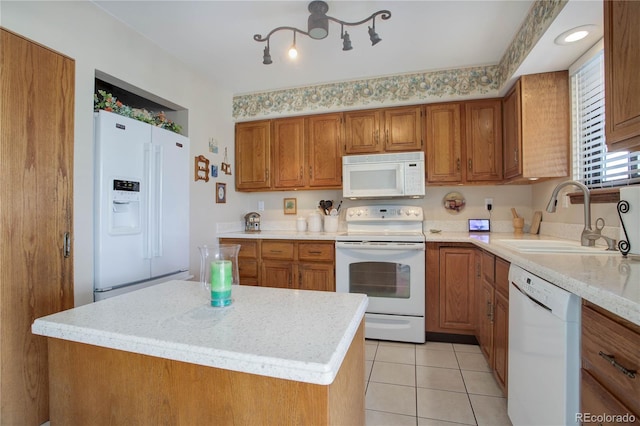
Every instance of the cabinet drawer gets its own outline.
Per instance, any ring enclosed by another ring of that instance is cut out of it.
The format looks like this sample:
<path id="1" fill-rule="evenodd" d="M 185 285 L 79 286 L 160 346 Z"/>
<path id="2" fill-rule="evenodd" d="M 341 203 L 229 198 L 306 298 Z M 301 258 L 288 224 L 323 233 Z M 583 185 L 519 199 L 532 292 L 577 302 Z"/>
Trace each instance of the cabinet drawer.
<path id="1" fill-rule="evenodd" d="M 294 256 L 294 242 L 267 241 L 262 241 L 262 259 L 280 259 L 293 260 Z"/>
<path id="2" fill-rule="evenodd" d="M 640 415 L 640 363 L 640 338 L 639 334 L 586 306 L 582 308 L 582 367 L 586 370 L 625 405 L 629 407 L 636 415 Z M 635 370 L 635 373 L 624 373 L 623 368 L 629 371 Z"/>
<path id="3" fill-rule="evenodd" d="M 220 244 L 236 244 L 241 246 L 238 256 L 240 258 L 248 258 L 255 259 L 259 257 L 259 251 L 258 244 L 259 244 L 258 240 L 240 239 L 234 239 L 220 238 Z"/>
<path id="4" fill-rule="evenodd" d="M 495 284 L 496 290 L 500 292 L 504 296 L 508 299 L 509 289 L 509 280 L 508 275 L 509 273 L 510 263 L 500 258 L 496 257 L 495 270 Z"/>
<path id="5" fill-rule="evenodd" d="M 334 256 L 335 250 L 333 242 L 329 243 L 321 243 L 315 242 L 311 243 L 301 242 L 298 245 L 298 259 L 301 261 L 325 261 L 329 262 L 334 260 Z"/>
<path id="6" fill-rule="evenodd" d="M 620 416 L 618 419 L 623 421 L 612 422 L 602 418 L 603 421 L 596 421 L 601 419 L 594 419 L 586 418 L 580 419 L 582 424 L 587 424 L 592 423 L 604 425 L 623 424 L 640 424 L 639 418 L 636 415 L 633 422 L 630 410 L 606 389 L 587 371 L 583 369 L 581 371 L 581 380 L 580 411 L 583 415 L 596 416 L 606 415 L 611 416 Z M 616 420 L 614 417 L 610 420 Z"/>

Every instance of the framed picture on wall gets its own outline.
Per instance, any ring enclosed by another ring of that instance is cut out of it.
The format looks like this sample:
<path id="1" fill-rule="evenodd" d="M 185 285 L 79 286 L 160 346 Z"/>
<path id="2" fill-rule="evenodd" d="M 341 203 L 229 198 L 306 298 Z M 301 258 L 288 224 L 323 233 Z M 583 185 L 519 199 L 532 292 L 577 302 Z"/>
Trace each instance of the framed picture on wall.
<path id="1" fill-rule="evenodd" d="M 297 199 L 295 198 L 284 198 L 284 214 L 291 214 L 293 215 L 297 214 Z"/>
<path id="2" fill-rule="evenodd" d="M 226 184 L 224 183 L 217 182 L 216 185 L 216 203 L 226 203 Z"/>

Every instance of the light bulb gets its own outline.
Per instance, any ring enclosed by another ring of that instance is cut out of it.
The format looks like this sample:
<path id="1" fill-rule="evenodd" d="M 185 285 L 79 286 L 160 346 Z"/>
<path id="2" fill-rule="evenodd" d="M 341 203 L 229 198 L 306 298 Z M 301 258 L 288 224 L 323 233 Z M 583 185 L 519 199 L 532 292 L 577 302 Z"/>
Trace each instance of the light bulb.
<path id="1" fill-rule="evenodd" d="M 295 45 L 292 45 L 288 52 L 289 56 L 291 59 L 295 59 L 296 58 L 298 53 L 296 48 Z"/>

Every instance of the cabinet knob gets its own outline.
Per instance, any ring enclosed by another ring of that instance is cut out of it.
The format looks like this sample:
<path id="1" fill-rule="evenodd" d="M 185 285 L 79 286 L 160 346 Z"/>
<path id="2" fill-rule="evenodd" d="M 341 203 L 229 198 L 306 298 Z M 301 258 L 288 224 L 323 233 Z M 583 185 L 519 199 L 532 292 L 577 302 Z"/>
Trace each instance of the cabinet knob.
<path id="1" fill-rule="evenodd" d="M 460 171 L 461 161 L 459 157 L 456 162 L 457 167 L 457 171 Z"/>
<path id="2" fill-rule="evenodd" d="M 468 167 L 469 171 L 472 171 L 472 159 L 469 159 L 468 162 Z"/>

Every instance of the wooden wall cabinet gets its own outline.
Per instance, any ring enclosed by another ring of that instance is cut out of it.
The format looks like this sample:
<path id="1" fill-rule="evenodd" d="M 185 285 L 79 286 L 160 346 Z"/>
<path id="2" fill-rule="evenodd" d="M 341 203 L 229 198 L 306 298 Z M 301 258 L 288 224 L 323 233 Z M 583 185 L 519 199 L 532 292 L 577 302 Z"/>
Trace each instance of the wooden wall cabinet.
<path id="1" fill-rule="evenodd" d="M 343 117 L 342 113 L 329 114 L 315 115 L 307 118 L 306 161 L 305 165 L 308 176 L 306 183 L 307 188 L 342 188 L 342 165 Z"/>
<path id="2" fill-rule="evenodd" d="M 425 129 L 427 168 L 427 182 L 434 184 L 467 183 L 498 182 L 502 180 L 502 107 L 500 98 L 460 103 L 449 103 L 429 105 L 425 106 Z"/>
<path id="3" fill-rule="evenodd" d="M 272 120 L 272 162 L 273 188 L 282 190 L 289 189 L 300 188 L 305 186 L 304 172 L 306 170 L 305 163 L 305 121 L 304 117 L 295 117 Z"/>
<path id="4" fill-rule="evenodd" d="M 412 151 L 420 150 L 422 146 L 422 126 L 421 121 L 422 115 L 420 106 L 390 108 L 345 112 L 345 143 L 344 150 L 345 154 L 357 154 L 391 152 Z"/>
<path id="5" fill-rule="evenodd" d="M 471 244 L 457 243 L 427 243 L 427 257 L 426 320 L 426 332 L 472 335 L 476 332 L 475 301 L 475 284 L 480 273 L 480 267 L 475 248 Z"/>
<path id="6" fill-rule="evenodd" d="M 490 99 L 488 100 L 465 102 L 464 107 L 466 166 L 466 175 L 464 181 L 469 182 L 499 182 L 503 179 L 502 152 L 503 147 L 502 140 L 502 104 L 500 99 Z"/>
<path id="7" fill-rule="evenodd" d="M 49 369 L 46 338 L 30 333 L 34 319 L 74 307 L 74 301 L 72 245 L 65 253 L 65 237 L 73 242 L 73 170 L 75 61 L 0 27 L 0 124 L 0 218 L 0 239 L 2 246 L 0 253 L 0 365 L 0 425 L 39 425 L 49 420 Z"/>
<path id="8" fill-rule="evenodd" d="M 428 183 L 453 183 L 462 181 L 462 132 L 461 103 L 448 103 L 443 104 L 427 105 L 425 109 L 425 137 L 426 141 L 425 152 Z"/>
<path id="9" fill-rule="evenodd" d="M 265 239 L 238 239 L 220 238 L 220 244 L 241 244 L 241 249 L 238 257 L 240 281 L 241 285 L 256 285 L 268 287 L 288 288 L 310 290 L 335 291 L 335 246 L 334 241 L 320 241 Z"/>
<path id="10" fill-rule="evenodd" d="M 477 300 L 478 305 L 477 314 L 477 330 L 476 334 L 480 347 L 492 370 L 497 382 L 506 396 L 507 388 L 508 364 L 508 274 L 510 263 L 490 253 L 483 251 L 480 252 L 482 269 L 482 283 L 478 291 Z"/>
<path id="11" fill-rule="evenodd" d="M 582 364 L 581 375 L 581 412 L 585 413 L 635 416 L 635 422 L 629 423 L 638 424 L 640 417 L 640 383 L 637 376 L 640 369 L 640 327 L 586 301 L 582 308 L 582 328 L 581 351 Z"/>
<path id="12" fill-rule="evenodd" d="M 640 82 L 637 77 L 640 66 L 640 13 L 640 2 L 634 1 L 620 1 L 604 0 L 604 48 L 605 70 L 605 122 L 606 140 L 609 151 L 623 150 L 632 152 L 640 150 Z"/>
<path id="13" fill-rule="evenodd" d="M 560 71 L 548 73 L 534 74 L 521 76 L 503 99 L 503 151 L 504 179 L 509 182 L 524 182 L 535 179 L 565 177 L 569 174 L 570 144 L 570 112 L 568 71 Z"/>
<path id="14" fill-rule="evenodd" d="M 253 122 L 237 123 L 235 127 L 235 178 L 236 190 L 243 191 L 267 190 L 271 188 L 271 181 L 270 177 L 271 167 L 271 122 L 267 120 Z"/>
<path id="15" fill-rule="evenodd" d="M 304 189 L 321 189 L 342 188 L 342 113 L 249 122 L 236 124 L 236 191 L 258 191 Z"/>

